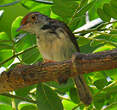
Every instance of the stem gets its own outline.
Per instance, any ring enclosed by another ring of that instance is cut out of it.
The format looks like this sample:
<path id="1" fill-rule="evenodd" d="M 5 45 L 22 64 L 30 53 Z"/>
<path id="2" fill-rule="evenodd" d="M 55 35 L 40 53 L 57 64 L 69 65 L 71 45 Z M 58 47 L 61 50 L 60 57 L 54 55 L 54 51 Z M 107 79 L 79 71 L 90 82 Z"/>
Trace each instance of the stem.
<path id="1" fill-rule="evenodd" d="M 16 108 L 15 99 L 13 98 L 11 98 L 12 109 L 15 110 L 16 110 Z M 9 95 L 13 95 L 13 91 L 11 92 L 10 93 Z"/>

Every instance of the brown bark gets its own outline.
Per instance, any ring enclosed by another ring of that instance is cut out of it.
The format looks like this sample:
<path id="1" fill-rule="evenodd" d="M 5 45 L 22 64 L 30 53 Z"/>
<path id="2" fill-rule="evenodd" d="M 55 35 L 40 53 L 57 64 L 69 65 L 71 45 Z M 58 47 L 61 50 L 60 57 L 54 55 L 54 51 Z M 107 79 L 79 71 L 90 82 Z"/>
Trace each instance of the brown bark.
<path id="1" fill-rule="evenodd" d="M 29 85 L 35 84 L 41 82 L 51 81 L 55 81 L 59 80 L 63 81 L 69 78 L 69 77 L 73 77 L 79 74 L 81 74 L 98 71 L 112 69 L 117 67 L 117 48 L 116 50 L 101 52 L 93 54 L 83 54 L 77 53 L 73 55 L 72 60 L 62 62 L 52 63 L 42 63 L 31 65 L 18 65 L 13 69 L 8 72 L 3 72 L 0 77 L 0 93 L 1 93 L 18 89 L 18 88 L 22 88 Z"/>

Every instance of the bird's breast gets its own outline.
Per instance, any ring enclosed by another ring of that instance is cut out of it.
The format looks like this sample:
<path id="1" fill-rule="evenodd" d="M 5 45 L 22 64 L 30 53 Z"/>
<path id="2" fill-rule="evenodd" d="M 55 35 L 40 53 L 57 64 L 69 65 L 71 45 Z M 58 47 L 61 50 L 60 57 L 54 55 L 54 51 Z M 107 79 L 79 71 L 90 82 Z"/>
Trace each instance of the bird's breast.
<path id="1" fill-rule="evenodd" d="M 58 61 L 63 61 L 71 58 L 73 53 L 77 52 L 76 51 L 76 49 L 74 45 L 67 34 L 63 32 L 59 32 L 58 34 L 56 33 L 57 34 L 53 33 L 46 33 L 46 34 L 44 33 L 40 34 L 37 39 L 37 42 L 39 50 L 43 57 L 44 58 L 49 60 Z"/>

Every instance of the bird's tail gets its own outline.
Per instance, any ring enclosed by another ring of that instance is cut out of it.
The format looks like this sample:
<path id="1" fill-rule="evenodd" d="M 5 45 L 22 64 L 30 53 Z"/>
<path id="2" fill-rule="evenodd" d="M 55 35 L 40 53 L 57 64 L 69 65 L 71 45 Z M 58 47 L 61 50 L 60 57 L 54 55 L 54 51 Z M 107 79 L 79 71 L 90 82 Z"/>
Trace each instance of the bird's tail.
<path id="1" fill-rule="evenodd" d="M 83 75 L 78 75 L 78 76 L 74 78 L 75 83 L 77 88 L 78 88 L 78 93 L 81 101 L 86 105 L 87 105 L 91 104 L 92 100 L 92 96 L 88 86 L 85 82 Z"/>

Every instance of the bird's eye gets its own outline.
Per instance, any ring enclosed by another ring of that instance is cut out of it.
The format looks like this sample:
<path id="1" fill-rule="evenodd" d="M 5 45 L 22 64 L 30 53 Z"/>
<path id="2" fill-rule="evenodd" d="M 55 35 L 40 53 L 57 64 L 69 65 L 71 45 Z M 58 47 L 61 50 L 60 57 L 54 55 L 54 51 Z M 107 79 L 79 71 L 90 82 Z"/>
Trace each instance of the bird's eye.
<path id="1" fill-rule="evenodd" d="M 36 16 L 34 15 L 33 14 L 31 18 L 34 20 L 36 19 Z"/>

